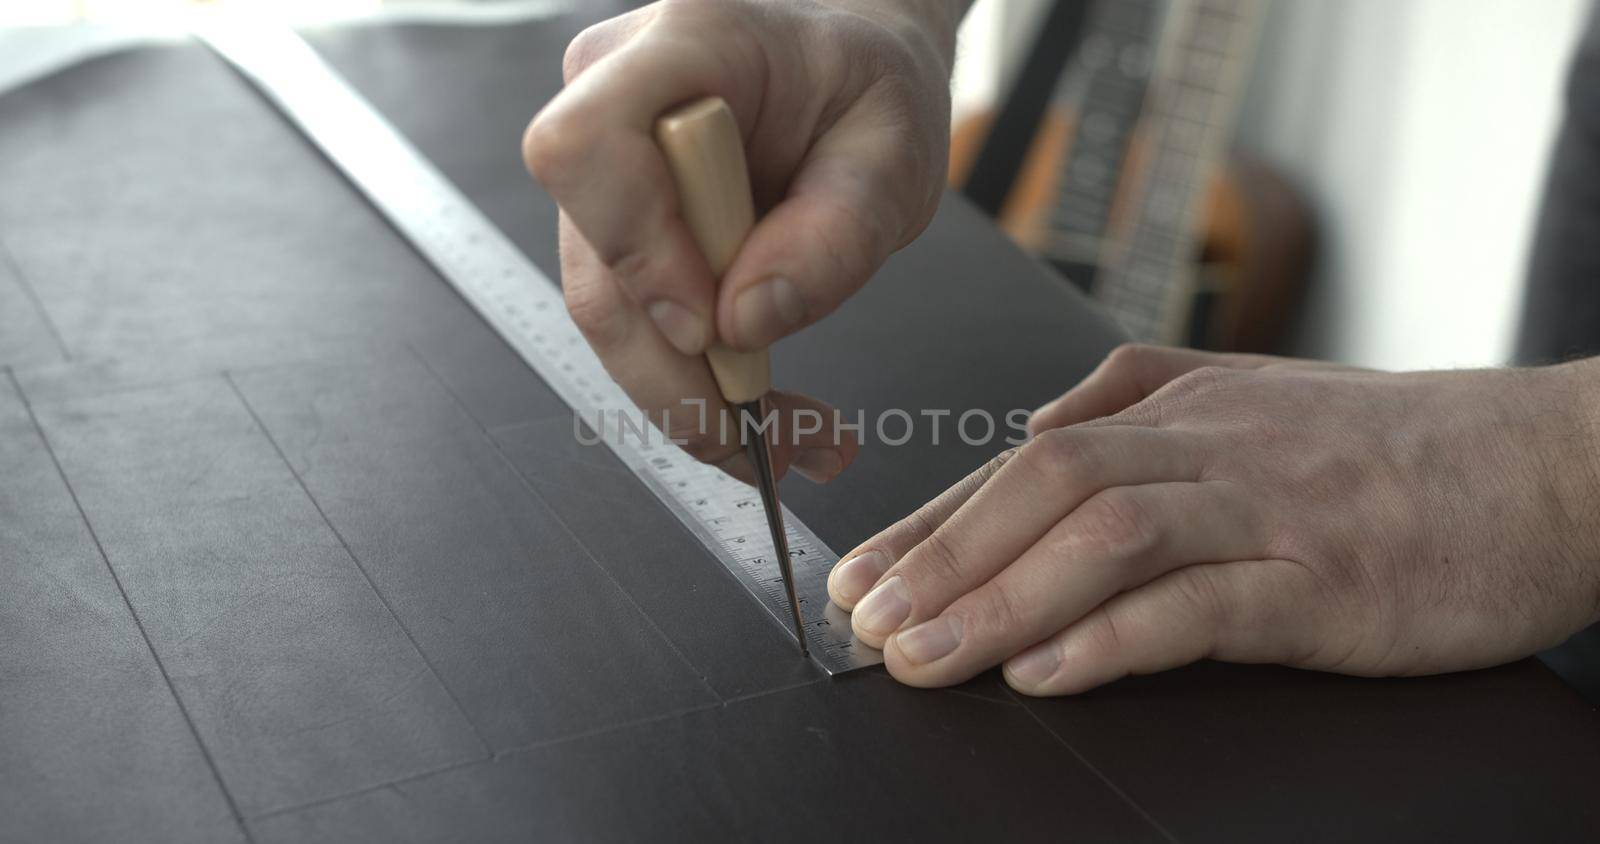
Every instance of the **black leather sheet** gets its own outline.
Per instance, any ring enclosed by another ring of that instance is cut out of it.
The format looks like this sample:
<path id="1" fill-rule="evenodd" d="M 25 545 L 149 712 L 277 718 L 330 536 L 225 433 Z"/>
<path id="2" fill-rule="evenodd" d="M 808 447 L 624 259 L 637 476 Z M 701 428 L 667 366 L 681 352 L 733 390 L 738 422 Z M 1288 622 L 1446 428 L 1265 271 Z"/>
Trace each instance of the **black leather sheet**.
<path id="1" fill-rule="evenodd" d="M 785 633 L 607 452 L 575 443 L 566 409 L 288 125 L 204 49 L 182 45 L 103 57 L 0 98 L 0 512 L 0 840 L 339 841 L 884 836 L 1233 840 L 1243 834 L 1340 840 L 1370 834 L 1583 837 L 1600 829 L 1600 719 L 1537 663 L 1421 681 L 1368 681 L 1207 664 L 1061 701 L 1019 701 L 989 675 L 950 692 L 905 690 L 876 669 L 833 680 L 797 659 Z M 1031 407 L 1082 376 L 1117 339 L 1073 292 L 1018 253 L 974 212 L 951 197 L 924 238 L 896 258 L 849 308 L 777 349 L 778 381 L 851 409 Z M 366 27 L 314 34 L 314 43 L 542 266 L 554 273 L 554 206 L 522 174 L 516 143 L 525 119 L 557 89 L 561 47 L 585 22 L 572 18 L 496 28 Z M 824 489 L 786 480 L 785 500 L 835 548 L 845 549 L 945 487 L 997 449 L 950 445 L 870 446 L 846 477 Z"/>

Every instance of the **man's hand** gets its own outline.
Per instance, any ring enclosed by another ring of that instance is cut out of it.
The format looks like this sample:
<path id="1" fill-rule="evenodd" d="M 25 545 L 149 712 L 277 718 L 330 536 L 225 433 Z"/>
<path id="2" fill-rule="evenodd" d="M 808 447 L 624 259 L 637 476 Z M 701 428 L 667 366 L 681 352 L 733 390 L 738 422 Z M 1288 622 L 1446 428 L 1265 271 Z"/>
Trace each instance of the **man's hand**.
<path id="1" fill-rule="evenodd" d="M 884 647 L 889 671 L 902 682 L 925 687 L 958 683 L 999 662 L 1011 687 L 1029 695 L 1070 695 L 1127 675 L 1155 672 L 1203 658 L 1281 664 L 1360 675 L 1417 675 L 1493 665 L 1534 653 L 1600 618 L 1600 488 L 1596 478 L 1594 417 L 1600 365 L 1586 362 L 1542 369 L 1389 374 L 1284 359 L 1129 346 L 1117 350 L 1093 375 L 1032 417 L 1034 440 L 998 458 L 908 518 L 856 548 L 829 579 L 832 600 L 853 612 L 853 627 L 863 642 Z"/>
<path id="2" fill-rule="evenodd" d="M 531 121 L 522 148 L 528 169 L 559 203 L 563 288 L 570 313 L 614 378 L 655 421 L 672 412 L 669 434 L 686 439 L 688 452 L 740 475 L 748 474 L 736 438 L 689 427 L 699 416 L 684 400 L 705 399 L 712 420 L 723 404 L 702 354 L 715 339 L 742 350 L 760 349 L 826 315 L 862 286 L 887 257 L 919 234 L 933 215 L 942 186 L 949 132 L 949 77 L 956 15 L 964 3 L 953 0 L 798 0 L 782 3 L 747 0 L 666 0 L 587 29 L 569 47 L 563 64 L 567 88 Z M 671 176 L 650 134 L 656 118 L 676 105 L 708 94 L 725 98 L 741 125 L 759 220 L 719 288 L 680 215 Z M 854 459 L 856 440 L 836 438 L 831 408 L 804 396 L 776 393 L 769 397 L 785 424 L 797 409 L 819 410 L 826 424 L 795 447 L 786 429 L 774 445 L 775 467 L 780 473 L 791 463 L 813 480 L 828 480 Z"/>

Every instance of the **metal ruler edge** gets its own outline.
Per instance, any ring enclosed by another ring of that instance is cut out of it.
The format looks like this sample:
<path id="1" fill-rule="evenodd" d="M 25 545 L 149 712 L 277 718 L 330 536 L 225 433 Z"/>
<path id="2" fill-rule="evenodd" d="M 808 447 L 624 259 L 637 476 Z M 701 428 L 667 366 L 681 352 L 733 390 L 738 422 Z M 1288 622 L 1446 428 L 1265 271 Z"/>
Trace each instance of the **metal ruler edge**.
<path id="1" fill-rule="evenodd" d="M 598 413 L 623 411 L 637 421 L 638 408 L 609 376 L 567 315 L 559 288 L 379 112 L 292 30 L 247 19 L 208 13 L 193 25 L 195 35 L 251 82 L 298 129 L 485 320 L 581 419 L 599 419 Z M 718 561 L 752 594 L 787 637 L 793 638 L 787 604 L 757 491 L 698 461 L 658 437 L 648 441 L 620 435 L 601 437 L 608 447 Z M 854 639 L 847 615 L 827 600 L 826 577 L 839 557 L 785 506 L 784 512 L 799 600 L 812 659 L 830 675 L 882 663 L 881 653 Z"/>

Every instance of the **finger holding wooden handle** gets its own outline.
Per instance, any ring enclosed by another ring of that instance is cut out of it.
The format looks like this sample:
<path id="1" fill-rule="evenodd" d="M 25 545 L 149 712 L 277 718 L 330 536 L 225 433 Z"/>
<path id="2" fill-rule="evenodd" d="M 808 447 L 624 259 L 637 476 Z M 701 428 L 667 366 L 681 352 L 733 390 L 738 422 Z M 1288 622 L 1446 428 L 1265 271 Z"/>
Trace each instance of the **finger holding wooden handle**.
<path id="1" fill-rule="evenodd" d="M 665 156 L 676 183 L 681 212 L 719 282 L 754 224 L 753 204 L 740 129 L 726 102 L 718 97 L 707 97 L 678 108 L 657 119 L 654 137 Z M 756 401 L 770 389 L 771 383 L 768 351 L 740 352 L 718 343 L 709 348 L 706 354 L 724 399 L 734 404 Z"/>

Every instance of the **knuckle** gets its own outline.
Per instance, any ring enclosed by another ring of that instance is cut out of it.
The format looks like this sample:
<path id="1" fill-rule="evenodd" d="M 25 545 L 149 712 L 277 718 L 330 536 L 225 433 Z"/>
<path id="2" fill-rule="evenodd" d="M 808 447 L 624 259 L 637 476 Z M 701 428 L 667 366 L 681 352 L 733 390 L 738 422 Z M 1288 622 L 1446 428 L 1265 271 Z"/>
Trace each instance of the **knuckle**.
<path id="1" fill-rule="evenodd" d="M 904 229 L 899 210 L 893 203 L 884 203 L 872 209 L 859 202 L 836 201 L 828 204 L 826 217 L 820 214 L 810 232 L 815 241 L 818 252 L 829 259 L 831 273 L 856 285 L 864 283 L 871 270 L 901 245 L 901 234 Z M 886 174 L 861 171 L 857 177 L 862 183 L 886 182 Z M 892 193 L 873 191 L 878 196 L 892 196 Z"/>
<path id="2" fill-rule="evenodd" d="M 942 133 L 931 129 L 920 115 L 921 109 L 906 103 L 904 98 L 885 97 L 882 109 L 893 117 L 884 134 L 885 142 L 892 143 L 898 154 L 882 163 L 881 169 L 869 179 L 885 188 L 880 195 L 890 200 L 861 215 L 865 223 L 876 229 L 874 242 L 889 252 L 902 248 L 916 238 L 932 219 L 944 186 L 944 172 L 939 162 L 948 159 L 948 150 L 942 146 L 930 147 L 928 137 L 943 138 Z"/>
<path id="3" fill-rule="evenodd" d="M 1027 596 L 1019 594 L 1011 587 L 998 580 L 991 583 L 986 592 L 985 598 L 975 620 L 985 629 L 998 632 L 1014 633 L 1032 627 L 1027 610 Z"/>
<path id="4" fill-rule="evenodd" d="M 1207 365 L 1193 370 L 1181 376 L 1173 382 L 1175 391 L 1191 394 L 1205 393 L 1216 389 L 1237 375 L 1238 371 L 1223 366 Z"/>
<path id="5" fill-rule="evenodd" d="M 614 287 L 600 279 L 591 278 L 587 280 L 570 279 L 563 287 L 563 296 L 568 312 L 574 323 L 593 347 L 598 350 L 613 347 L 625 338 L 627 326 L 625 304 Z"/>
<path id="6" fill-rule="evenodd" d="M 1212 576 L 1204 568 L 1192 567 L 1182 570 L 1176 577 L 1174 586 L 1180 601 L 1199 619 L 1212 620 L 1223 618 L 1225 614 L 1220 592 Z"/>
<path id="7" fill-rule="evenodd" d="M 1132 367 L 1147 357 L 1153 349 L 1151 345 L 1139 343 L 1122 343 L 1115 347 L 1107 356 L 1106 361 L 1110 366 L 1122 368 Z"/>
<path id="8" fill-rule="evenodd" d="M 719 37 L 711 46 L 719 52 L 738 52 L 737 44 L 749 39 L 748 28 L 769 14 L 763 5 L 745 0 L 660 0 L 654 7 L 658 12 L 651 18 L 651 29 L 662 37 L 672 38 L 684 33 L 717 32 Z M 707 43 L 696 37 L 692 42 L 702 46 Z"/>
<path id="9" fill-rule="evenodd" d="M 721 3 L 710 0 L 663 0 L 661 7 L 663 12 L 662 19 L 670 19 L 674 16 L 683 15 L 710 15 L 718 13 L 723 4 L 734 6 L 741 5 L 737 3 L 729 3 L 725 0 Z"/>
<path id="10" fill-rule="evenodd" d="M 1042 432 L 1031 442 L 1023 446 L 1020 457 L 1028 465 L 1049 480 L 1068 475 L 1095 476 L 1099 469 L 1097 453 L 1090 447 L 1081 432 L 1062 428 Z"/>
<path id="11" fill-rule="evenodd" d="M 603 249 L 596 247 L 599 258 L 612 272 L 613 276 L 626 287 L 634 287 L 652 271 L 652 256 L 649 250 L 630 244 L 619 248 Z"/>
<path id="12" fill-rule="evenodd" d="M 1107 658 L 1122 652 L 1123 641 L 1112 611 L 1103 605 L 1091 613 L 1087 631 L 1087 642 L 1085 646 L 1090 658 Z"/>
<path id="13" fill-rule="evenodd" d="M 1120 559 L 1140 556 L 1152 550 L 1160 542 L 1160 531 L 1157 524 L 1139 498 L 1124 487 L 1100 492 L 1083 504 L 1078 510 L 1079 532 L 1082 538 Z"/>
<path id="14" fill-rule="evenodd" d="M 1014 446 L 1006 449 L 995 456 L 986 465 L 982 477 L 986 479 L 991 478 L 1020 453 L 1020 446 Z"/>
<path id="15" fill-rule="evenodd" d="M 969 475 L 935 501 L 949 501 L 951 497 L 965 500 L 976 494 L 996 476 L 1007 462 L 1013 459 L 1018 452 L 1018 448 L 1012 447 L 992 458 L 977 471 Z"/>
<path id="16" fill-rule="evenodd" d="M 907 579 L 945 583 L 960 583 L 963 578 L 961 561 L 947 534 L 947 529 L 941 527 L 932 531 L 913 551 L 908 562 L 907 573 L 913 575 Z"/>
<path id="17" fill-rule="evenodd" d="M 930 536 L 938 527 L 940 523 L 935 517 L 933 504 L 931 502 L 921 506 L 903 520 L 902 525 L 911 535 L 920 539 Z"/>
<path id="18" fill-rule="evenodd" d="M 1165 423 L 1172 418 L 1171 398 L 1160 392 L 1104 419 L 1110 424 L 1157 428 L 1164 427 Z"/>
<path id="19" fill-rule="evenodd" d="M 751 49 L 760 49 L 761 35 L 770 35 L 774 31 L 770 23 L 786 12 L 774 11 L 773 4 L 750 0 L 662 0 L 659 4 L 660 13 L 652 19 L 664 33 L 695 33 L 692 44 L 701 50 L 709 43 L 720 54 L 733 56 L 748 55 Z M 717 40 L 708 43 L 697 35 L 705 32 L 717 32 Z"/>
<path id="20" fill-rule="evenodd" d="M 568 45 L 563 55 L 563 82 L 569 84 L 585 70 L 609 52 L 607 32 L 611 22 L 605 21 L 588 27 L 579 33 Z"/>
<path id="21" fill-rule="evenodd" d="M 590 144 L 581 119 L 575 118 L 573 107 L 559 99 L 537 114 L 524 132 L 521 150 L 525 167 L 534 177 L 547 186 L 560 183 L 562 176 L 573 168 L 581 160 Z"/>
<path id="22" fill-rule="evenodd" d="M 812 18 L 816 37 L 842 51 L 855 67 L 865 70 L 867 79 L 891 84 L 900 96 L 909 99 L 943 93 L 943 86 L 931 89 L 919 82 L 931 74 L 940 72 L 938 53 L 929 49 L 931 45 L 922 30 L 870 19 L 846 10 L 842 10 Z"/>

